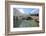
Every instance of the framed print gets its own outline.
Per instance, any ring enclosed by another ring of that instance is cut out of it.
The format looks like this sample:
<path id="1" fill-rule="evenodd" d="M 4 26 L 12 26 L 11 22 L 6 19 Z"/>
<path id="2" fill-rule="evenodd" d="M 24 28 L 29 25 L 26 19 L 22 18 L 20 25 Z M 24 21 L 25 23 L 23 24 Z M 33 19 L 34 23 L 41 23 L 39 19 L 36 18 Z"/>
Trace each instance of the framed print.
<path id="1" fill-rule="evenodd" d="M 30 34 L 41 33 L 45 32 L 45 4 L 44 3 L 40 3 L 28 2 L 21 2 L 15 1 L 17 2 L 12 1 L 8 1 L 7 3 L 6 1 L 6 34 L 9 34 L 7 35 L 12 34 L 16 34 L 14 35 L 23 34 Z"/>

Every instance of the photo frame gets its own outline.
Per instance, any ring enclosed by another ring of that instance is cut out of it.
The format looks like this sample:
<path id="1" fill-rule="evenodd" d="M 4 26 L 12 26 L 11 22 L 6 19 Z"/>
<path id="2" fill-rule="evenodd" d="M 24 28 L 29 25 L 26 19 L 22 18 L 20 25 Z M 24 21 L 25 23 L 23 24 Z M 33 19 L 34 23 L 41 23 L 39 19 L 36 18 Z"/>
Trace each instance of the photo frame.
<path id="1" fill-rule="evenodd" d="M 6 28 L 5 28 L 6 30 L 5 31 L 6 32 L 6 35 L 18 35 L 18 34 L 37 34 L 37 33 L 44 33 L 45 32 L 45 3 L 34 3 L 34 2 L 7 1 L 5 2 L 6 5 L 5 7 L 6 9 L 5 9 L 6 11 L 5 11 L 5 15 L 6 17 L 5 17 L 5 24 L 6 24 Z M 21 25 L 19 24 L 18 23 L 21 23 Z M 36 24 L 34 25 L 34 24 Z M 30 26 L 30 25 L 32 25 Z M 20 13 L 21 12 L 21 13 Z M 23 15 L 22 14 L 23 14 Z M 17 21 L 18 20 L 18 21 Z M 38 20 L 38 21 L 37 20 Z M 17 23 L 16 23 L 17 22 Z M 30 23 L 30 24 L 29 23 Z M 18 24 L 18 25 L 17 24 Z M 28 26 L 29 25 L 29 26 Z"/>

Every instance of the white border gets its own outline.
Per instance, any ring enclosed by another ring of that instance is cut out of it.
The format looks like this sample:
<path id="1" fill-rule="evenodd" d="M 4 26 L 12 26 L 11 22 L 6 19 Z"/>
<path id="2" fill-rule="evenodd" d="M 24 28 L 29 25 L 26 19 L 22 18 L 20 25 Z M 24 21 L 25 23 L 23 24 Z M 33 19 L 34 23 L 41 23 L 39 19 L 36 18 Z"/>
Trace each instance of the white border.
<path id="1" fill-rule="evenodd" d="M 42 30 L 42 6 L 30 6 L 18 5 L 10 5 L 10 30 L 11 32 L 22 31 L 31 31 Z M 39 27 L 34 27 L 22 28 L 13 28 L 13 8 L 39 8 L 39 16 L 40 14 L 39 18 L 40 24 L 39 22 Z"/>

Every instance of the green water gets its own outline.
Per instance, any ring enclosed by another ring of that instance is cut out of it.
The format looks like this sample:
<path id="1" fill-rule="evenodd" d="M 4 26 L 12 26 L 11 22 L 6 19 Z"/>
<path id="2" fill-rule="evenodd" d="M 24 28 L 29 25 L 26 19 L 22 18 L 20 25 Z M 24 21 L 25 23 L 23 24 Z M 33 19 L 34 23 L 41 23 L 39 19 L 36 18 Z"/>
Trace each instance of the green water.
<path id="1" fill-rule="evenodd" d="M 38 23 L 33 20 L 23 20 L 23 21 L 20 25 L 19 27 L 37 27 L 38 25 L 37 26 Z"/>
<path id="2" fill-rule="evenodd" d="M 38 27 L 39 25 L 38 26 L 39 22 L 38 24 L 35 20 L 20 20 L 15 22 L 17 23 L 13 26 L 16 27 Z"/>

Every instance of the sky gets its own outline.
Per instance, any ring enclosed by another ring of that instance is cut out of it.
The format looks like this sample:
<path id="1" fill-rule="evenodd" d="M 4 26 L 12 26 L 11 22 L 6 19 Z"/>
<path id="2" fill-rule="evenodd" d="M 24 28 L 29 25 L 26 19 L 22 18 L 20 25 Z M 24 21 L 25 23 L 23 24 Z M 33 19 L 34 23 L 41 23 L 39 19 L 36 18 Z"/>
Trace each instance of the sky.
<path id="1" fill-rule="evenodd" d="M 39 12 L 39 8 L 15 8 L 19 11 L 21 12 L 19 13 L 26 14 L 38 14 Z"/>

